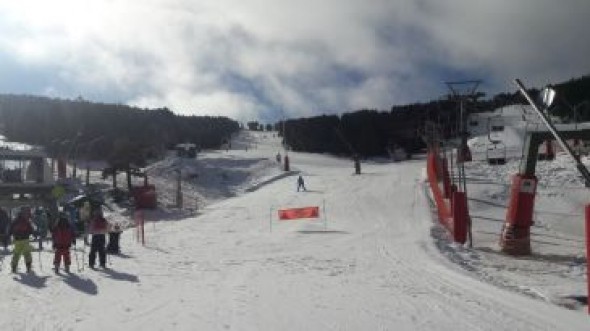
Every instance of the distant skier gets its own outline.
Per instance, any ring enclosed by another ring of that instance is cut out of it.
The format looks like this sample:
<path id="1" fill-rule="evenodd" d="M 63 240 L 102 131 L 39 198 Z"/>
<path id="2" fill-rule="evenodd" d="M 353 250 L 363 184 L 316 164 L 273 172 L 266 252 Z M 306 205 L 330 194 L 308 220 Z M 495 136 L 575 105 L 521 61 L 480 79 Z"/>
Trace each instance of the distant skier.
<path id="1" fill-rule="evenodd" d="M 361 174 L 361 168 L 360 159 L 358 154 L 354 154 L 353 158 L 355 171 L 355 175 L 356 173 L 357 175 Z"/>
<path id="2" fill-rule="evenodd" d="M 300 175 L 297 180 L 297 192 L 301 191 L 299 190 L 302 189 L 304 190 L 302 191 L 307 191 L 305 185 L 303 177 Z"/>
<path id="3" fill-rule="evenodd" d="M 106 240 L 106 236 L 108 224 L 103 215 L 101 209 L 96 209 L 87 227 L 87 234 L 91 234 L 91 247 L 89 255 L 89 264 L 90 268 L 95 269 L 96 256 L 98 253 L 99 262 L 100 266 L 104 268 L 106 267 L 106 252 L 105 248 Z"/>
<path id="4" fill-rule="evenodd" d="M 74 230 L 70 224 L 68 219 L 65 214 L 59 216 L 59 218 L 56 224 L 52 230 L 53 247 L 55 251 L 54 260 L 54 269 L 56 273 L 59 272 L 59 267 L 63 257 L 65 271 L 69 273 L 70 269 L 71 262 L 70 249 L 74 236 Z"/>
<path id="5" fill-rule="evenodd" d="M 19 259 L 22 254 L 24 257 L 27 272 L 32 272 L 32 248 L 29 243 L 29 239 L 34 230 L 30 220 L 31 218 L 31 212 L 30 207 L 25 206 L 20 209 L 18 214 L 10 228 L 10 233 L 13 237 L 14 241 L 14 247 L 11 265 L 11 269 L 13 273 L 16 273 Z"/>
<path id="6" fill-rule="evenodd" d="M 281 161 L 281 155 L 279 151 L 276 156 L 276 160 L 278 164 L 279 163 L 280 165 Z"/>

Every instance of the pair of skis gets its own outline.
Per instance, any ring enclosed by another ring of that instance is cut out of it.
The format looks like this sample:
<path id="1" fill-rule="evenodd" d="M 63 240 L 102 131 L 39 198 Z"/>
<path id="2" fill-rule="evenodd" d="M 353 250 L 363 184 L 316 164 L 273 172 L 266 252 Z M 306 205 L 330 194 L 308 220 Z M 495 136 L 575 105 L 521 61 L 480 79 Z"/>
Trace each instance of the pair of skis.
<path id="1" fill-rule="evenodd" d="M 80 265 L 78 254 L 79 250 L 74 247 L 73 249 L 75 257 L 77 268 L 77 269 L 79 273 L 83 271 L 84 270 L 85 260 L 86 251 L 85 249 L 86 245 L 84 242 L 83 246 L 82 255 L 82 262 Z"/>
<path id="2" fill-rule="evenodd" d="M 80 263 L 80 260 L 78 256 L 79 250 L 75 248 L 73 248 L 74 253 L 78 272 L 80 272 L 84 271 L 85 261 L 86 251 L 85 249 L 86 245 L 83 245 L 82 258 L 82 263 Z M 106 255 L 107 261 L 109 266 L 112 266 L 112 262 L 110 256 L 110 254 L 106 253 Z"/>
<path id="3" fill-rule="evenodd" d="M 73 248 L 74 256 L 78 273 L 84 271 L 86 250 L 85 249 L 85 245 L 83 245 L 83 250 L 81 251 L 75 247 Z M 5 258 L 9 255 L 4 254 L 0 254 L 0 272 L 2 271 Z M 41 271 L 43 271 L 42 261 L 41 256 L 41 252 L 39 249 L 38 254 L 39 266 Z M 108 265 L 112 267 L 112 262 L 109 254 L 107 252 L 106 256 L 108 261 Z M 81 264 L 80 262 L 79 253 L 82 253 Z M 54 269 L 55 272 L 58 273 L 58 269 Z"/>

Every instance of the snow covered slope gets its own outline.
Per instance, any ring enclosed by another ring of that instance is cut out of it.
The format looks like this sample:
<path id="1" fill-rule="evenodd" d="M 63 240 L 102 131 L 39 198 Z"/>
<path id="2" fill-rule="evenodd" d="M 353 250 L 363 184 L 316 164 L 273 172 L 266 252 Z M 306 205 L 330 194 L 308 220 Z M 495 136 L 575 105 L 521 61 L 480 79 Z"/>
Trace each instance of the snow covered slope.
<path id="1" fill-rule="evenodd" d="M 197 215 L 183 219 L 167 218 L 160 212 L 147 213 L 147 247 L 138 245 L 131 231 L 123 233 L 122 256 L 112 256 L 109 271 L 85 271 L 57 277 L 47 270 L 51 259 L 50 251 L 41 252 L 44 269 L 40 270 L 35 252 L 35 275 L 10 275 L 4 267 L 0 276 L 0 329 L 12 330 L 290 330 L 589 330 L 590 320 L 583 313 L 566 309 L 482 282 L 477 275 L 450 261 L 440 252 L 462 253 L 461 249 L 447 244 L 432 219 L 431 208 L 425 195 L 424 160 L 395 163 L 363 162 L 363 174 L 355 177 L 352 161 L 326 156 L 289 152 L 292 168 L 306 179 L 307 192 L 296 192 L 295 176 L 281 177 L 273 160 L 279 150 L 278 138 L 260 133 L 247 133 L 250 140 L 257 143 L 246 150 L 206 153 L 198 157 L 204 164 L 195 166 L 207 168 L 207 160 L 223 158 L 218 167 L 231 165 L 252 175 L 235 174 L 228 167 L 229 181 L 236 179 L 231 189 L 218 182 L 205 189 L 232 193 L 233 197 L 223 199 L 220 195 L 201 193 L 197 184 L 193 190 L 210 198 Z M 277 221 L 276 208 L 311 206 L 321 206 L 320 220 Z M 268 159 L 268 173 L 243 160 Z M 504 273 L 505 266 L 499 265 L 492 275 Z M 246 193 L 251 185 L 258 188 Z"/>

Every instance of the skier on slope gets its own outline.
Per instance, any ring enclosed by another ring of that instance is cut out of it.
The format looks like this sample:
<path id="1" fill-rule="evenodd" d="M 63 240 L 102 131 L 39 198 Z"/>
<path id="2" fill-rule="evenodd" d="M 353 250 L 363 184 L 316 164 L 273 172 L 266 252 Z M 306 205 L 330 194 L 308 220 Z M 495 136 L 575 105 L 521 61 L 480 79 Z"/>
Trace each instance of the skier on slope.
<path id="1" fill-rule="evenodd" d="M 18 262 L 22 254 L 24 257 L 27 272 L 32 272 L 32 256 L 31 254 L 32 248 L 29 243 L 29 239 L 34 230 L 30 220 L 31 218 L 31 212 L 30 207 L 25 206 L 20 209 L 18 214 L 14 221 L 10 227 L 10 233 L 14 239 L 14 248 L 11 263 L 11 269 L 13 273 L 16 273 Z"/>
<path id="2" fill-rule="evenodd" d="M 302 189 L 304 190 L 302 191 L 307 191 L 305 186 L 303 177 L 300 175 L 297 180 L 297 192 L 301 191 L 299 190 Z"/>
<path id="3" fill-rule="evenodd" d="M 90 268 L 95 269 L 96 255 L 98 254 L 100 266 L 106 269 L 106 252 L 105 248 L 108 223 L 104 217 L 101 209 L 96 209 L 87 227 L 86 226 L 87 231 L 86 235 L 91 234 L 91 247 L 89 255 L 89 264 Z"/>
<path id="4" fill-rule="evenodd" d="M 64 261 L 64 268 L 66 272 L 70 272 L 71 259 L 70 254 L 70 249 L 74 236 L 74 231 L 70 224 L 68 219 L 65 214 L 61 214 L 56 224 L 52 230 L 53 247 L 55 251 L 54 260 L 54 269 L 56 273 L 59 272 L 59 268 L 62 257 Z"/>

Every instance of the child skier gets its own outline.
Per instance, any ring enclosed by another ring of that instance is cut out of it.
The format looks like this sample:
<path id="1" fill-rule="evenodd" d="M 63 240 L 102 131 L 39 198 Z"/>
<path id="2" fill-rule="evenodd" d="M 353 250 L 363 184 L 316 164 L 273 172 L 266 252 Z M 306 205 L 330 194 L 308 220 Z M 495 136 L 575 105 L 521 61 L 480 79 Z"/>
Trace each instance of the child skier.
<path id="1" fill-rule="evenodd" d="M 98 254 L 100 266 L 104 268 L 106 267 L 106 252 L 105 248 L 106 240 L 106 236 L 108 224 L 103 215 L 101 209 L 96 209 L 93 216 L 90 221 L 87 227 L 87 234 L 92 234 L 91 241 L 91 247 L 89 255 L 89 264 L 90 268 L 94 269 L 95 267 L 96 255 Z"/>
<path id="2" fill-rule="evenodd" d="M 121 226 L 117 223 L 115 223 L 115 224 L 109 227 L 109 231 L 108 232 L 109 238 L 106 250 L 108 254 L 119 254 L 120 252 L 120 244 L 119 246 L 121 232 L 122 232 Z"/>
<path id="3" fill-rule="evenodd" d="M 37 207 L 34 212 L 33 218 L 32 220 L 36 228 L 36 235 L 38 240 L 39 250 L 43 250 L 43 242 L 47 236 L 48 232 L 49 225 L 48 223 L 49 219 L 45 210 L 41 207 Z"/>
<path id="4" fill-rule="evenodd" d="M 65 215 L 60 215 L 58 222 L 52 230 L 53 247 L 55 251 L 54 260 L 54 269 L 56 273 L 58 273 L 62 257 L 64 261 L 64 268 L 66 272 L 70 272 L 71 259 L 70 254 L 70 249 L 74 236 L 74 232 L 69 222 L 69 221 Z"/>
<path id="5" fill-rule="evenodd" d="M 33 227 L 30 220 L 31 216 L 31 212 L 30 207 L 21 207 L 21 208 L 16 218 L 10 227 L 10 233 L 14 239 L 14 249 L 11 264 L 11 269 L 13 273 L 16 273 L 18 262 L 22 254 L 24 257 L 27 272 L 32 272 L 32 256 L 31 254 L 32 248 L 29 243 L 29 238 L 33 233 Z"/>

